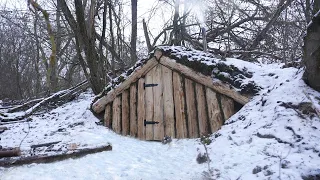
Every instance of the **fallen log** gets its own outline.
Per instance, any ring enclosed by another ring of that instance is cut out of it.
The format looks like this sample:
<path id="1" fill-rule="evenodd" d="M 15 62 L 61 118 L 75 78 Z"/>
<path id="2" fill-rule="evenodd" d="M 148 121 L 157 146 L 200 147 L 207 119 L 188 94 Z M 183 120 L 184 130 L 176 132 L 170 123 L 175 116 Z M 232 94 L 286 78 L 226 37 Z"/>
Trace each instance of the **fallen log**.
<path id="1" fill-rule="evenodd" d="M 14 148 L 12 149 L 1 149 L 0 154 L 0 159 L 5 157 L 9 157 L 20 156 L 21 152 L 19 148 Z"/>
<path id="2" fill-rule="evenodd" d="M 44 144 L 31 145 L 31 147 L 32 149 L 40 147 L 44 147 L 44 146 L 48 147 L 48 146 L 60 143 L 62 141 L 56 141 L 57 142 L 42 143 Z"/>
<path id="3" fill-rule="evenodd" d="M 7 113 L 12 113 L 20 111 L 24 111 L 30 108 L 36 104 L 43 100 L 43 98 L 39 98 L 41 99 L 35 99 L 27 102 L 21 105 L 15 106 L 17 107 L 13 107 L 9 109 L 8 109 Z"/>
<path id="4" fill-rule="evenodd" d="M 35 163 L 50 163 L 58 161 L 67 160 L 65 159 L 74 158 L 72 159 L 83 157 L 86 155 L 105 151 L 109 151 L 113 150 L 111 145 L 107 145 L 105 146 L 98 147 L 96 148 L 92 148 L 80 149 L 62 154 L 52 155 L 41 155 L 25 157 L 22 157 L 18 159 L 16 158 L 12 158 L 4 160 L 0 160 L 0 167 L 10 167 L 23 165 Z"/>

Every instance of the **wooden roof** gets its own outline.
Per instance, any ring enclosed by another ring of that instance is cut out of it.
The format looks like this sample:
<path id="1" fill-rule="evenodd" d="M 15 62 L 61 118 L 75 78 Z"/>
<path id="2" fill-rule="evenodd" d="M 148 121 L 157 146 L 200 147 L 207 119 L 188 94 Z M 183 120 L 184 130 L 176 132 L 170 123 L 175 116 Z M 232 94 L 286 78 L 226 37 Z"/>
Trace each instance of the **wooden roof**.
<path id="1" fill-rule="evenodd" d="M 230 97 L 242 105 L 246 104 L 251 96 L 261 89 L 253 81 L 246 84 L 241 83 L 243 79 L 252 77 L 252 74 L 245 69 L 241 70 L 234 66 L 223 63 L 221 59 L 219 59 L 210 53 L 205 53 L 198 51 L 196 51 L 182 47 L 174 47 L 162 46 L 164 47 L 159 47 L 150 55 L 149 59 L 140 61 L 121 76 L 110 82 L 106 88 L 96 99 L 97 101 L 92 104 L 92 110 L 97 113 L 102 112 L 107 104 L 111 102 L 120 94 L 125 90 L 130 87 L 130 85 L 146 74 L 158 64 L 160 64 L 180 73 L 199 83 L 211 88 L 215 91 Z M 229 74 L 226 77 L 225 74 Z"/>

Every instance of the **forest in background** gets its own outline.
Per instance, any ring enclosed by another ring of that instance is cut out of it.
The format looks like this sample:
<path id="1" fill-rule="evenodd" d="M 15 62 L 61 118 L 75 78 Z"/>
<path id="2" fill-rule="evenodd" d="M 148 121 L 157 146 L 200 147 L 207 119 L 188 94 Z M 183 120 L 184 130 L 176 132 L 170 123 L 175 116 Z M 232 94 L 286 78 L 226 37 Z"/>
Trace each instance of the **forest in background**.
<path id="1" fill-rule="evenodd" d="M 228 57 L 235 57 L 250 61 L 260 60 L 270 62 L 281 62 L 288 66 L 296 62 L 301 62 L 303 54 L 303 40 L 308 24 L 319 9 L 319 1 L 307 0 L 202 0 L 163 0 L 155 1 L 153 5 L 147 8 L 148 18 L 142 19 L 138 15 L 139 8 L 145 0 L 77 0 L 71 1 L 63 0 L 41 1 L 28 0 L 28 6 L 25 10 L 10 8 L 3 5 L 0 10 L 0 99 L 28 99 L 46 96 L 59 90 L 69 88 L 87 79 L 94 93 L 98 94 L 109 81 L 133 65 L 137 60 L 142 58 L 157 45 L 180 45 L 200 50 L 204 48 L 202 40 L 205 36 L 208 43 L 208 51 L 219 55 L 223 58 Z"/>

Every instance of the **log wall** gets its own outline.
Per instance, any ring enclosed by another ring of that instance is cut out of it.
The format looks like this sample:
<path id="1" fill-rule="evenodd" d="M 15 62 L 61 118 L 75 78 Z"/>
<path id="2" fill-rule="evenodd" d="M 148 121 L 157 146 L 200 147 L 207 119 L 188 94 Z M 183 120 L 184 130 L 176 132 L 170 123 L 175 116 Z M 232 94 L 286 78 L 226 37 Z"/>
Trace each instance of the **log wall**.
<path id="1" fill-rule="evenodd" d="M 235 113 L 234 106 L 234 100 L 217 92 L 210 88 L 165 66 L 158 64 L 145 75 L 132 84 L 112 101 L 106 105 L 104 117 L 105 125 L 117 133 L 134 137 L 145 140 L 160 140 L 166 135 L 175 138 L 195 138 L 212 133 L 220 129 L 226 119 L 230 117 Z M 158 124 L 149 124 L 145 125 L 145 120 L 149 122 L 156 121 Z M 145 87 L 144 84 L 151 84 L 156 85 L 151 87 Z"/>

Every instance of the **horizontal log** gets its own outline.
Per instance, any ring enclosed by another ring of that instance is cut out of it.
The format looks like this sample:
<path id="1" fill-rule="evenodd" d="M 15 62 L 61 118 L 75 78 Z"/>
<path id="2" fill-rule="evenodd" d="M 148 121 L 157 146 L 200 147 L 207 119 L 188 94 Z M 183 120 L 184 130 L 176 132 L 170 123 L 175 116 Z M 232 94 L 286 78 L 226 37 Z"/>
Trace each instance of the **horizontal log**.
<path id="1" fill-rule="evenodd" d="M 177 71 L 183 74 L 189 78 L 214 90 L 215 91 L 228 96 L 230 97 L 239 103 L 243 105 L 247 103 L 249 100 L 249 98 L 240 94 L 234 89 L 232 89 L 227 85 L 219 81 L 217 81 L 213 82 L 212 78 L 204 75 L 200 73 L 196 72 L 190 68 L 176 62 L 168 57 L 162 56 L 159 63 L 169 68 Z"/>
<path id="2" fill-rule="evenodd" d="M 148 72 L 154 67 L 159 63 L 157 62 L 159 61 L 155 60 L 160 58 L 162 54 L 160 50 L 155 53 L 155 57 L 151 58 L 148 62 L 130 76 L 116 88 L 107 93 L 107 95 L 102 97 L 94 103 L 93 102 L 92 109 L 95 113 L 99 113 L 103 111 L 104 110 L 106 105 L 111 102 L 120 94 L 125 90 L 129 88 L 131 84 L 135 82 L 140 78 L 146 74 Z"/>
<path id="3" fill-rule="evenodd" d="M 84 156 L 88 154 L 91 154 L 106 151 L 110 151 L 112 150 L 112 146 L 110 145 L 105 145 L 107 146 L 103 146 L 95 148 L 88 148 L 84 149 L 76 150 L 72 152 L 62 154 L 52 155 L 51 156 L 47 155 L 42 155 L 26 157 L 19 158 L 21 159 L 14 158 L 3 160 L 0 159 L 0 166 L 3 167 L 9 167 L 21 165 L 36 163 L 49 163 L 63 160 L 71 158 L 79 158 Z"/>
<path id="4" fill-rule="evenodd" d="M 19 148 L 14 148 L 10 150 L 2 149 L 1 148 L 0 154 L 0 158 L 7 157 L 9 157 L 20 156 L 21 152 Z"/>

